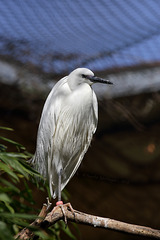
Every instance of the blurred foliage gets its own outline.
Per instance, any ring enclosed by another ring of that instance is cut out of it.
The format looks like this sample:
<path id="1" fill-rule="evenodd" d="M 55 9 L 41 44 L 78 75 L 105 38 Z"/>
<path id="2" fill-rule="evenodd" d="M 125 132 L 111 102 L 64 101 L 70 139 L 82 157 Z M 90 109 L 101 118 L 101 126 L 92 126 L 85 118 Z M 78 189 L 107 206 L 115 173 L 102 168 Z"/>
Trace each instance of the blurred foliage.
<path id="1" fill-rule="evenodd" d="M 29 226 L 29 222 L 33 222 L 40 210 L 38 208 L 36 213 L 35 212 L 35 206 L 36 204 L 33 198 L 32 190 L 29 185 L 32 180 L 32 186 L 34 183 L 39 190 L 44 190 L 37 181 L 37 177 L 42 179 L 43 183 L 44 180 L 35 170 L 31 168 L 27 162 L 31 158 L 31 154 L 26 151 L 25 147 L 18 143 L 2 136 L 0 136 L 0 140 L 6 143 L 5 145 L 0 143 L 0 239 L 4 240 L 9 239 L 14 239 L 14 235 L 18 233 L 22 228 Z M 54 225 L 47 230 L 47 233 L 36 229 L 34 229 L 35 233 L 39 236 L 40 239 L 55 239 L 59 240 L 61 229 L 70 239 L 75 239 L 75 236 L 71 232 L 69 228 L 65 226 L 64 222 L 59 222 Z M 5 146 L 10 144 L 15 146 L 17 150 L 16 152 L 9 152 L 9 147 Z M 2 127 L 0 129 L 9 131 L 13 131 L 13 129 Z M 67 194 L 63 191 L 63 198 L 67 201 Z M 44 187 L 47 188 L 49 194 L 48 184 Z M 35 213 L 35 215 L 30 213 Z"/>

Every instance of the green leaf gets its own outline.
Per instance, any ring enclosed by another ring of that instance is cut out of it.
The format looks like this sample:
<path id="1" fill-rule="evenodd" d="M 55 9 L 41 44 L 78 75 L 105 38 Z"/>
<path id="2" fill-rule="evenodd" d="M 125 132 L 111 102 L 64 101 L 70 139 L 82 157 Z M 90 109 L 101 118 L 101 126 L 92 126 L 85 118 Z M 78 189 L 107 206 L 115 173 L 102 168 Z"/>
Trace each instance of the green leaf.
<path id="1" fill-rule="evenodd" d="M 14 129 L 8 127 L 4 127 L 0 126 L 0 129 L 5 130 L 14 131 Z"/>
<path id="2" fill-rule="evenodd" d="M 50 240 L 48 239 L 52 240 L 55 239 L 53 237 L 49 237 L 49 236 L 46 232 L 42 231 L 38 230 L 40 231 L 34 231 L 35 235 L 39 236 L 42 240 L 43 239 Z"/>
<path id="3" fill-rule="evenodd" d="M 19 181 L 19 178 L 17 176 L 10 167 L 5 164 L 1 162 L 0 163 L 0 170 L 1 170 L 7 173 L 17 181 Z"/>
<path id="4" fill-rule="evenodd" d="M 6 152 L 7 147 L 5 145 L 1 144 L 0 145 L 0 151 L 4 152 L 5 150 Z"/>
<path id="5" fill-rule="evenodd" d="M 25 176 L 24 177 L 28 179 L 29 176 L 28 175 L 36 176 L 42 178 L 43 178 L 39 173 L 32 168 L 31 167 L 30 165 L 20 158 L 27 158 L 25 154 L 19 153 L 11 153 L 1 152 L 0 155 L 1 160 L 12 167 L 13 169 L 17 171 L 21 174 Z"/>
<path id="6" fill-rule="evenodd" d="M 18 154 L 14 154 L 10 153 L 12 154 L 4 153 L 0 153 L 0 157 L 2 161 L 9 165 L 15 170 L 21 174 L 25 175 L 23 176 L 27 178 L 28 178 L 28 173 L 29 173 L 28 169 L 24 167 L 25 166 L 21 164 L 20 161 L 17 160 L 18 157 L 22 157 L 20 156 L 22 155 L 18 156 Z"/>
<path id="7" fill-rule="evenodd" d="M 5 205 L 11 213 L 14 213 L 14 209 L 11 207 L 10 203 L 12 202 L 8 195 L 4 193 L 1 193 L 0 196 L 0 201 L 4 202 Z"/>
<path id="8" fill-rule="evenodd" d="M 79 237 L 79 239 L 81 235 L 80 232 L 79 228 L 77 224 L 78 223 L 71 222 L 71 223 L 75 229 L 77 233 L 77 234 Z"/>
<path id="9" fill-rule="evenodd" d="M 5 205 L 12 214 L 15 212 L 13 208 L 12 206 L 11 208 L 11 205 L 9 203 L 5 202 Z"/>
<path id="10" fill-rule="evenodd" d="M 27 162 L 20 159 L 19 161 L 25 168 L 25 169 L 30 175 L 35 176 L 39 178 L 44 179 L 43 176 L 40 175 L 39 172 L 38 172 L 30 166 Z"/>
<path id="11" fill-rule="evenodd" d="M 28 213 L 31 212 L 33 213 L 37 210 L 31 206 L 34 204 L 32 189 L 28 183 L 28 180 L 32 179 L 35 185 L 37 177 L 43 179 L 38 172 L 31 168 L 31 167 L 27 162 L 28 159 L 32 157 L 32 155 L 26 151 L 26 150 L 22 152 L 25 148 L 20 144 L 15 141 L 9 139 L 4 137 L 0 137 L 0 141 L 1 140 L 5 141 L 5 145 L 1 144 L 0 145 L 0 203 L 0 239 L 7 240 L 13 239 L 12 237 L 19 231 L 19 227 L 26 227 L 30 228 L 29 223 L 37 218 L 37 215 L 32 215 Z M 9 149 L 6 146 L 12 144 L 18 148 L 18 152 L 5 152 Z M 0 129 L 6 130 L 10 130 L 12 129 L 0 127 Z M 8 233 L 3 235 L 2 231 L 6 231 Z M 45 238 L 42 234 L 40 233 L 41 237 Z M 34 231 L 38 231 L 37 227 Z M 48 240 L 49 234 L 46 238 Z M 29 178 L 30 175 L 33 178 Z"/>
<path id="12" fill-rule="evenodd" d="M 76 240 L 76 237 L 73 235 L 68 226 L 66 228 L 66 224 L 63 222 L 61 222 L 62 230 L 66 233 L 64 234 L 68 235 L 71 239 Z"/>
<path id="13" fill-rule="evenodd" d="M 2 156 L 5 156 L 9 158 L 19 158 L 17 159 L 21 158 L 28 159 L 28 155 L 27 157 L 24 153 L 19 153 L 9 152 L 11 153 L 6 152 L 5 153 L 1 153 Z"/>
<path id="14" fill-rule="evenodd" d="M 0 201 L 6 202 L 9 203 L 11 202 L 11 200 L 8 196 L 8 195 L 4 193 L 0 193 Z"/>
<path id="15" fill-rule="evenodd" d="M 19 213 L 15 213 L 11 214 L 13 213 L 4 212 L 0 214 L 2 216 L 0 217 L 12 219 L 13 218 L 14 219 L 15 218 L 26 219 L 33 220 L 31 219 L 35 219 L 38 217 L 36 215 L 30 214 Z"/>
<path id="16" fill-rule="evenodd" d="M 0 186 L 0 192 L 3 192 L 1 191 L 6 192 L 11 192 L 11 191 L 16 193 L 20 193 L 20 192 L 19 188 L 18 188 L 9 181 L 5 180 L 7 179 L 0 178 L 0 181 L 5 187 Z"/>
<path id="17" fill-rule="evenodd" d="M 23 145 L 19 144 L 19 143 L 5 137 L 0 136 L 0 139 L 4 141 L 8 142 L 21 148 L 24 148 Z"/>
<path id="18" fill-rule="evenodd" d="M 0 239 L 3 240 L 13 240 L 13 238 L 8 228 L 7 224 L 1 221 L 0 222 Z"/>

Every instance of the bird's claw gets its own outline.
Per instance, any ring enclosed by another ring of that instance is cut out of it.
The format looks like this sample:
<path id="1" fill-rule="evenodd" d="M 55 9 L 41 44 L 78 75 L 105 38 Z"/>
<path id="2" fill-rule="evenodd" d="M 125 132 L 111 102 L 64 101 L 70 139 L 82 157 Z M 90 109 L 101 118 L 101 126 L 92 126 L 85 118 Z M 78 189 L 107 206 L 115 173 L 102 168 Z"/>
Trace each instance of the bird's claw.
<path id="1" fill-rule="evenodd" d="M 64 206 L 65 205 L 59 205 L 59 208 L 60 206 L 64 219 L 65 225 L 67 228 L 67 217 L 65 213 Z"/>
<path id="2" fill-rule="evenodd" d="M 71 204 L 72 203 L 67 203 L 65 204 L 67 207 L 67 209 L 71 211 L 74 216 L 75 219 L 75 212 Z"/>
<path id="3" fill-rule="evenodd" d="M 75 213 L 73 208 L 70 203 L 65 203 L 67 204 L 58 204 L 57 207 L 58 205 L 61 209 L 64 219 L 65 224 L 67 227 L 67 218 L 64 207 L 67 207 L 67 210 L 70 210 L 74 216 L 75 219 Z"/>

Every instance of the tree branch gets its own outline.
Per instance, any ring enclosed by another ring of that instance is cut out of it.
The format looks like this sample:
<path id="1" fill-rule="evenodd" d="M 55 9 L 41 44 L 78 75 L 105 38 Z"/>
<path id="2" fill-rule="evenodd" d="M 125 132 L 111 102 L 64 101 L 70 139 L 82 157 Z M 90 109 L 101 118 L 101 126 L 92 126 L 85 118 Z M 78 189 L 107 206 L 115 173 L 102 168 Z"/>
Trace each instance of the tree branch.
<path id="1" fill-rule="evenodd" d="M 37 219 L 32 223 L 29 225 L 32 227 L 40 227 L 40 226 L 42 222 L 45 218 L 46 217 L 48 212 L 47 209 L 47 204 L 43 204 L 43 206 L 39 214 Z M 22 239 L 24 240 L 33 239 L 33 238 L 35 235 L 33 231 L 32 230 L 28 228 L 25 228 L 23 229 L 13 238 L 18 239 Z"/>
<path id="2" fill-rule="evenodd" d="M 157 239 L 160 239 L 160 230 L 158 230 L 147 227 L 131 224 L 126 223 L 112 219 L 108 218 L 100 217 L 80 212 L 76 210 L 72 211 L 68 204 L 64 204 L 61 208 L 61 206 L 57 206 L 52 209 L 52 211 L 45 216 L 45 214 L 43 215 L 44 219 L 44 220 L 39 221 L 37 220 L 30 225 L 35 226 L 36 226 L 42 229 L 45 229 L 54 224 L 58 221 L 64 219 L 64 213 L 67 220 L 68 221 L 88 225 L 95 227 L 103 228 L 127 233 L 144 236 Z M 34 234 L 31 230 L 25 228 L 14 238 L 18 239 L 25 239 L 25 240 L 33 238 Z"/>

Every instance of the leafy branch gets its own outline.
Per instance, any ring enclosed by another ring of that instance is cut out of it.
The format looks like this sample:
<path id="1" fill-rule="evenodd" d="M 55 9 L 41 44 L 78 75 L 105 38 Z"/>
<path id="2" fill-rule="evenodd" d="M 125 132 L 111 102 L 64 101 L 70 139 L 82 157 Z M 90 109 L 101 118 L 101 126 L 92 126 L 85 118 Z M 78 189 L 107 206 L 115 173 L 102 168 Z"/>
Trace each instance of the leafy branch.
<path id="1" fill-rule="evenodd" d="M 19 232 L 22 228 L 31 226 L 29 223 L 37 218 L 37 215 L 34 215 L 35 211 L 35 202 L 33 198 L 33 192 L 34 184 L 37 189 L 42 190 L 42 191 L 48 187 L 44 185 L 44 179 L 40 176 L 38 172 L 31 168 L 27 162 L 31 158 L 31 154 L 27 152 L 24 146 L 20 144 L 15 141 L 2 136 L 0 136 L 0 200 L 0 239 L 5 240 L 12 240 L 15 238 L 13 236 Z M 42 238 L 40 239 L 50 239 L 50 235 L 55 237 L 56 240 L 60 240 L 60 233 L 62 229 L 67 235 L 73 239 L 74 237 L 69 228 L 65 228 L 64 224 L 60 223 L 56 223 L 53 227 L 49 229 L 50 234 L 46 236 L 40 231 L 36 231 L 36 234 Z M 0 127 L 0 130 L 5 131 L 13 131 L 13 129 L 4 127 Z M 17 152 L 11 152 L 10 149 L 11 146 L 13 150 L 13 145 Z M 67 194 L 63 193 L 63 197 L 67 198 Z M 37 179 L 42 180 L 37 183 Z M 32 187 L 29 186 L 32 181 Z"/>

